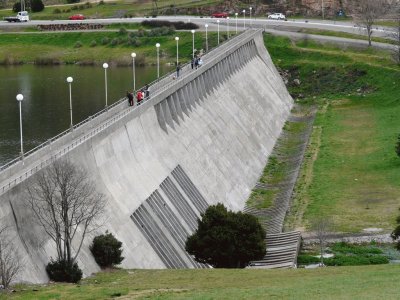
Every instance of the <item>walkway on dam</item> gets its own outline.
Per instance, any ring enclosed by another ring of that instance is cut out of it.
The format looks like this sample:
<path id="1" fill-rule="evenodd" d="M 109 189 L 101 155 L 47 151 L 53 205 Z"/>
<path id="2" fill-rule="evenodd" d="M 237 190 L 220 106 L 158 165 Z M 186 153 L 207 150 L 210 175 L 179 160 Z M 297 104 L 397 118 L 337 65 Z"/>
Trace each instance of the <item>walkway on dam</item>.
<path id="1" fill-rule="evenodd" d="M 65 155 L 69 152 L 101 132 L 105 130 L 118 121 L 137 110 L 142 108 L 136 105 L 132 107 L 128 106 L 126 98 L 123 98 L 74 126 L 73 131 L 67 130 L 50 139 L 46 142 L 25 153 L 23 160 L 19 157 L 0 167 L 0 196 L 21 182 L 25 180 L 57 159 Z M 182 65 L 179 78 L 176 79 L 176 72 L 174 71 L 163 76 L 148 85 L 151 92 L 150 98 L 142 102 L 141 106 L 146 106 L 146 102 L 151 102 L 152 98 L 166 91 L 180 82 L 184 82 L 196 69 L 192 69 L 190 63 Z M 244 37 L 255 33 L 258 30 L 249 30 L 232 37 L 202 56 L 203 62 L 201 69 L 213 64 L 216 59 L 237 44 L 241 43 Z"/>

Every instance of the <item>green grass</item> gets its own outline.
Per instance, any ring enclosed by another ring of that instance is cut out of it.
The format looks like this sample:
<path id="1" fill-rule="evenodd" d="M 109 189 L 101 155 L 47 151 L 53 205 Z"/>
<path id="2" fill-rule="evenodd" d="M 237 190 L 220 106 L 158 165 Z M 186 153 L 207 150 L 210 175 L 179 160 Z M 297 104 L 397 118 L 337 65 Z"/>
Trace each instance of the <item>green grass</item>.
<path id="1" fill-rule="evenodd" d="M 143 65 L 156 63 L 156 52 L 155 43 L 161 43 L 160 54 L 161 63 L 174 63 L 176 55 L 176 45 L 175 36 L 179 36 L 179 54 L 182 62 L 190 61 L 192 49 L 192 36 L 190 32 L 176 32 L 165 36 L 151 37 L 141 37 L 137 38 L 141 46 L 132 46 L 129 42 L 129 32 L 122 34 L 118 32 L 66 32 L 64 33 L 47 33 L 2 34 L 0 41 L 0 63 L 4 64 L 23 63 L 51 63 L 53 62 L 71 64 L 77 63 L 88 64 L 100 64 L 106 61 L 119 65 L 129 65 L 131 62 L 130 52 L 134 49 L 138 56 L 136 60 L 137 64 Z M 195 45 L 196 49 L 205 49 L 205 33 L 201 32 L 196 34 Z M 217 33 L 209 33 L 209 47 L 214 47 L 217 43 Z M 117 39 L 121 42 L 113 47 L 110 43 L 102 46 L 102 40 L 107 37 L 110 40 Z M 73 46 L 79 41 L 83 46 L 77 49 Z M 96 47 L 91 47 L 92 41 L 96 41 Z"/>
<path id="2" fill-rule="evenodd" d="M 393 265 L 323 268 L 308 270 L 304 269 L 286 270 L 249 270 L 245 269 L 237 270 L 222 269 L 200 270 L 123 270 L 112 272 L 100 273 L 93 277 L 83 280 L 79 285 L 67 284 L 51 284 L 47 286 L 20 286 L 16 287 L 17 292 L 8 295 L 7 299 L 110 299 L 119 296 L 123 299 L 285 299 L 398 299 L 400 274 L 400 266 Z M 4 295 L 0 299 L 6 299 Z"/>
<path id="3" fill-rule="evenodd" d="M 106 2 L 103 4 L 91 4 L 89 8 L 85 3 L 79 3 L 70 5 L 50 6 L 46 7 L 42 12 L 30 13 L 30 18 L 33 20 L 51 20 L 66 19 L 70 16 L 77 13 L 83 14 L 88 18 L 100 18 L 123 17 L 147 16 L 152 15 L 153 7 L 153 1 L 117 1 L 113 2 Z M 218 0 L 164 0 L 158 2 L 158 10 L 160 14 L 167 9 L 171 9 L 171 4 L 178 8 L 194 8 L 204 6 L 216 5 L 222 1 Z M 16 14 L 11 10 L 0 10 L 0 18 L 11 15 L 11 16 Z M 55 13 L 55 9 L 61 10 L 61 13 Z"/>
<path id="4" fill-rule="evenodd" d="M 260 209 L 269 208 L 272 204 L 277 192 L 276 190 L 272 190 L 254 189 L 251 194 L 247 202 L 248 205 L 255 208 Z"/>
<path id="5" fill-rule="evenodd" d="M 302 94 L 304 103 L 314 102 L 328 105 L 327 109 L 319 112 L 314 125 L 321 128 L 320 144 L 317 157 L 312 170 L 312 179 L 303 196 L 309 199 L 305 204 L 301 227 L 307 227 L 314 218 L 320 216 L 332 216 L 337 231 L 350 232 L 358 232 L 367 227 L 378 227 L 389 231 L 393 228 L 400 201 L 400 160 L 394 152 L 396 138 L 400 131 L 400 124 L 397 119 L 400 114 L 400 68 L 391 61 L 389 53 L 372 49 L 362 50 L 344 50 L 330 46 L 324 46 L 307 40 L 294 44 L 286 39 L 267 36 L 266 44 L 276 64 L 300 79 L 302 83 L 300 87 L 289 85 L 290 92 L 295 96 Z"/>

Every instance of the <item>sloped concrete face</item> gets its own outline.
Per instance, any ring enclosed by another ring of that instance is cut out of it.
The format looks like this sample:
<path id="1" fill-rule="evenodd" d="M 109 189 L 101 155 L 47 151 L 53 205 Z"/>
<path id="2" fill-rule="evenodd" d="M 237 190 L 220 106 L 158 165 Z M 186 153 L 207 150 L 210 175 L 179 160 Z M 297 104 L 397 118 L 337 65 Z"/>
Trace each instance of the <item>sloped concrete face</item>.
<path id="1" fill-rule="evenodd" d="M 207 206 L 220 202 L 234 210 L 241 210 L 264 167 L 291 109 L 292 101 L 269 56 L 264 47 L 261 33 L 252 33 L 251 37 L 223 54 L 220 59 L 211 65 L 205 65 L 168 89 L 159 94 L 120 121 L 68 153 L 67 157 L 73 162 L 87 169 L 101 192 L 107 195 L 108 201 L 105 225 L 89 236 L 82 248 L 78 263 L 86 275 L 99 270 L 92 257 L 88 248 L 93 236 L 108 230 L 123 242 L 125 260 L 121 266 L 127 268 L 191 268 L 206 267 L 195 262 L 184 250 L 184 240 L 195 230 L 197 219 Z M 51 242 L 40 228 L 33 223 L 32 216 L 21 199 L 29 179 L 0 197 L 0 217 L 15 229 L 17 247 L 26 262 L 26 267 L 20 279 L 31 282 L 42 282 L 48 280 L 43 267 L 55 253 Z"/>

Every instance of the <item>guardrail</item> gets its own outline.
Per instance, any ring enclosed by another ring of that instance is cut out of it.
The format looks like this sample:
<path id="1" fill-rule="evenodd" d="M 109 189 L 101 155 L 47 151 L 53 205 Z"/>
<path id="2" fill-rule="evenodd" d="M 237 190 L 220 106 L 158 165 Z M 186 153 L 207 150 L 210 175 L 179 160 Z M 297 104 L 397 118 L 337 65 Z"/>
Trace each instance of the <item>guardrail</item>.
<path id="1" fill-rule="evenodd" d="M 91 138 L 101 131 L 105 129 L 130 113 L 134 112 L 137 107 L 130 110 L 128 109 L 117 112 L 94 129 L 74 140 L 68 145 L 46 159 L 37 164 L 17 177 L 11 180 L 0 188 L 0 193 L 3 193 L 24 180 L 82 143 Z M 62 132 L 36 147 L 28 151 L 24 155 L 25 158 L 42 149 L 49 146 L 53 143 L 87 123 L 101 116 L 113 108 L 122 105 L 126 101 L 126 97 L 121 99 L 112 104 L 93 115 L 78 123 L 73 126 L 73 130 L 69 129 Z M 149 86 L 151 89 L 155 88 L 155 95 L 162 93 L 178 82 L 182 80 L 191 73 L 183 72 L 186 69 L 191 69 L 190 63 L 187 63 L 182 66 L 182 76 L 166 84 L 164 82 L 161 87 L 157 87 L 157 84 L 162 82 L 165 79 L 174 75 L 175 71 L 170 72 L 150 83 Z M 214 57 L 205 63 L 204 66 L 211 64 L 225 54 L 226 51 L 222 51 L 230 41 L 231 44 L 227 50 L 233 48 L 238 44 L 241 43 L 241 37 L 246 32 L 244 31 L 215 47 L 205 54 L 205 58 L 206 58 L 216 53 L 218 48 L 219 54 Z M 0 174 L 10 168 L 17 163 L 21 161 L 21 158 L 19 157 L 0 167 Z M 232 44 L 234 40 L 238 40 L 236 43 Z"/>

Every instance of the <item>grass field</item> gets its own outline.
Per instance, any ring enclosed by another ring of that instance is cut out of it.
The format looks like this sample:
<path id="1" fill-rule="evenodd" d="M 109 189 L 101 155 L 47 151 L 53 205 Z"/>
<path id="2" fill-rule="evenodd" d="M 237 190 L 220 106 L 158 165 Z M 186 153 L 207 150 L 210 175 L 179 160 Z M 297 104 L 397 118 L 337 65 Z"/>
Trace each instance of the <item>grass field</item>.
<path id="1" fill-rule="evenodd" d="M 30 13 L 30 18 L 33 20 L 51 20 L 66 19 L 70 16 L 78 13 L 83 14 L 88 18 L 108 18 L 112 17 L 117 18 L 143 16 L 151 16 L 153 13 L 153 1 L 131 1 L 123 1 L 107 2 L 96 4 L 87 5 L 83 2 L 74 4 L 45 7 L 43 11 L 35 13 Z M 173 15 L 172 7 L 181 8 L 189 8 L 194 9 L 197 7 L 204 7 L 216 5 L 222 2 L 221 0 L 165 0 L 161 1 L 158 1 L 158 10 L 161 14 L 165 9 L 169 9 Z M 0 10 L 0 18 L 16 15 L 11 9 L 9 10 Z"/>
<path id="2" fill-rule="evenodd" d="M 6 296 L 0 296 L 0 299 L 140 299 L 266 299 L 383 299 L 398 299 L 400 288 L 398 284 L 400 277 L 400 265 L 379 265 L 377 266 L 343 267 L 334 267 L 314 269 L 269 270 L 225 269 L 193 270 L 124 270 L 101 273 L 84 280 L 79 285 L 69 284 L 51 284 L 47 286 L 16 286 L 16 292 Z"/>
<path id="3" fill-rule="evenodd" d="M 161 63 L 174 63 L 176 59 L 176 45 L 175 36 L 179 36 L 179 53 L 182 63 L 185 63 L 191 59 L 192 47 L 192 34 L 189 32 L 176 32 L 165 36 L 149 37 L 143 37 L 137 38 L 141 46 L 135 46 L 130 44 L 129 32 L 124 33 L 114 32 L 66 32 L 64 33 L 43 33 L 39 35 L 37 33 L 11 34 L 2 34 L 0 41 L 0 64 L 8 64 L 31 63 L 42 64 L 63 63 L 72 64 L 76 63 L 87 64 L 101 64 L 106 61 L 112 64 L 119 65 L 129 65 L 132 61 L 130 54 L 134 50 L 137 54 L 136 63 L 140 65 L 155 64 L 156 60 L 156 51 L 155 44 L 160 42 L 160 59 Z M 195 40 L 195 49 L 205 49 L 205 33 L 197 32 Z M 217 33 L 209 33 L 208 35 L 210 48 L 214 47 L 217 43 Z M 101 44 L 104 38 L 108 39 L 109 43 L 105 45 Z M 111 45 L 113 40 L 119 41 L 115 46 Z M 75 47 L 78 42 L 83 46 Z M 96 46 L 91 46 L 94 40 Z"/>
<path id="4" fill-rule="evenodd" d="M 351 232 L 358 232 L 367 227 L 378 227 L 389 231 L 393 228 L 400 204 L 400 160 L 394 152 L 394 146 L 400 130 L 400 124 L 397 117 L 400 113 L 400 68 L 390 60 L 389 54 L 370 49 L 363 51 L 342 50 L 329 46 L 322 46 L 309 41 L 304 41 L 294 44 L 283 38 L 267 37 L 266 44 L 275 62 L 280 68 L 288 70 L 294 78 L 299 78 L 302 82 L 301 86 L 290 85 L 289 90 L 296 97 L 304 98 L 300 102 L 308 103 L 313 102 L 321 107 L 314 124 L 318 129 L 313 134 L 315 154 L 308 152 L 305 157 L 315 156 L 311 170 L 303 170 L 301 177 L 308 171 L 307 182 L 301 181 L 297 186 L 298 201 L 296 210 L 301 216 L 289 216 L 297 220 L 292 224 L 291 228 L 306 228 L 312 219 L 318 216 L 332 216 L 336 231 Z"/>

